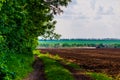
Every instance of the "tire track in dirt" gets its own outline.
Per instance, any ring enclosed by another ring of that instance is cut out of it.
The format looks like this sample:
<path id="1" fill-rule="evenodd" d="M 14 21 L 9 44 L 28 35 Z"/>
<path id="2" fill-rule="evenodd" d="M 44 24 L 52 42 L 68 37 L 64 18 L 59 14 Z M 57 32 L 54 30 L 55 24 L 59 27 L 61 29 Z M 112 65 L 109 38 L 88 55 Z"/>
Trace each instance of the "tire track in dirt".
<path id="1" fill-rule="evenodd" d="M 44 66 L 42 60 L 41 60 L 38 58 L 37 57 L 33 64 L 34 71 L 28 76 L 29 77 L 23 80 L 46 80 L 44 72 Z"/>

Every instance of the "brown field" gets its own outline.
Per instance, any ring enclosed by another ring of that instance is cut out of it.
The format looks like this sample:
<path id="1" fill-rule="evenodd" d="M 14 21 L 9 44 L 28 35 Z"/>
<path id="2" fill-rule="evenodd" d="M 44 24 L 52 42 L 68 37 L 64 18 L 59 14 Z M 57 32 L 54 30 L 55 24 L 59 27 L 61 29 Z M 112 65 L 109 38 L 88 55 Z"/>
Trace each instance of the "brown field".
<path id="1" fill-rule="evenodd" d="M 66 59 L 70 60 L 76 63 L 81 67 L 87 71 L 91 71 L 98 72 L 106 73 L 110 75 L 115 77 L 116 76 L 120 74 L 120 49 L 88 49 L 72 48 L 55 49 L 51 48 L 49 49 L 40 49 L 42 53 L 44 53 L 48 52 L 54 55 L 57 54 L 63 58 Z"/>

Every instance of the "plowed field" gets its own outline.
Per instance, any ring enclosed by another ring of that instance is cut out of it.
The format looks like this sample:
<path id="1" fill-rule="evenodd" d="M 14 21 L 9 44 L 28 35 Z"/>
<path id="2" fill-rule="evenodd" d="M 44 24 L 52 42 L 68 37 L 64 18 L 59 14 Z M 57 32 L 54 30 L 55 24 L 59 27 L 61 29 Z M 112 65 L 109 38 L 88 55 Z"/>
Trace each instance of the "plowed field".
<path id="1" fill-rule="evenodd" d="M 120 49 L 89 49 L 73 48 L 64 48 L 58 49 L 52 48 L 49 48 L 45 49 L 40 49 L 42 53 L 44 53 L 48 52 L 54 55 L 58 54 L 60 56 L 65 59 L 71 60 L 72 61 L 78 64 L 80 65 L 78 66 L 80 66 L 87 71 L 101 72 L 106 73 L 113 76 L 118 76 L 116 75 L 120 74 Z"/>

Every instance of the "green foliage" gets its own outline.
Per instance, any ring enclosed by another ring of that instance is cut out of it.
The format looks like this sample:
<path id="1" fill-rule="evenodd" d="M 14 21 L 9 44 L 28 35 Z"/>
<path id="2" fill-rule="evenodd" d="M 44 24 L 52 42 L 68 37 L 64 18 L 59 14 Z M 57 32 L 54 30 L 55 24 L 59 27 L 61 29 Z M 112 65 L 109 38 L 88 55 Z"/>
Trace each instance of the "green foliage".
<path id="1" fill-rule="evenodd" d="M 4 1 L 5 3 L 5 0 L 0 0 L 0 11 L 3 4 Z"/>
<path id="2" fill-rule="evenodd" d="M 23 80 L 21 79 L 25 77 L 29 74 L 28 73 L 32 72 L 33 68 L 32 70 L 32 67 L 31 67 L 34 60 L 32 55 L 28 55 L 18 54 L 12 54 L 12 56 L 10 56 L 10 57 L 6 63 L 7 66 L 9 71 L 12 72 L 14 72 L 16 76 L 15 75 L 15 80 Z M 24 74 L 24 75 L 23 76 L 23 74 Z"/>
<path id="3" fill-rule="evenodd" d="M 59 7 L 60 6 L 66 6 L 70 0 L 64 0 L 66 1 L 60 0 L 59 1 L 53 0 L 13 0 L 0 0 L 0 65 L 0 80 L 12 80 L 14 79 L 10 76 L 17 75 L 15 78 L 15 80 L 21 80 L 21 77 L 22 77 L 28 73 L 28 71 L 32 71 L 28 68 L 30 68 L 31 59 L 32 55 L 32 51 L 35 49 L 38 44 L 37 37 L 40 36 L 44 36 L 45 38 L 49 37 L 51 38 L 55 37 L 57 38 L 61 35 L 59 35 L 55 33 L 54 32 L 56 21 L 53 20 L 55 12 L 56 13 L 60 13 L 61 11 Z M 12 75 L 10 74 L 8 73 L 12 73 Z M 18 78 L 19 76 L 20 78 Z M 3 65 L 5 66 L 2 66 Z M 27 69 L 29 70 L 26 70 Z M 14 73 L 16 74 L 13 74 Z"/>
<path id="4" fill-rule="evenodd" d="M 9 54 L 9 52 L 6 56 L 6 54 L 0 54 L 0 80 L 20 80 L 26 76 L 28 75 L 28 73 L 32 71 L 32 67 L 31 67 L 33 60 L 33 56 L 29 56 L 24 54 L 25 55 L 21 54 Z"/>
<path id="5" fill-rule="evenodd" d="M 45 72 L 47 80 L 74 80 L 74 79 L 70 72 L 58 63 L 56 60 L 49 58 L 49 55 L 47 54 L 40 54 L 39 57 L 43 60 L 45 67 Z"/>
<path id="6" fill-rule="evenodd" d="M 10 72 L 5 65 L 0 65 L 0 80 L 14 80 L 16 75 L 15 74 L 14 72 Z"/>
<path id="7" fill-rule="evenodd" d="M 33 56 L 22 54 L 10 54 L 6 55 L 2 54 L 4 55 L 0 55 L 0 80 L 20 80 L 26 76 L 28 75 L 28 73 L 32 71 L 32 67 L 31 67 L 33 60 Z"/>
<path id="8" fill-rule="evenodd" d="M 113 80 L 112 77 L 108 77 L 108 75 L 102 73 L 98 73 L 92 72 L 90 73 L 86 73 L 89 75 L 94 79 L 97 80 Z"/>
<path id="9" fill-rule="evenodd" d="M 59 34 L 54 33 L 56 21 L 53 20 L 54 16 L 54 13 L 59 13 L 60 9 L 59 6 L 66 6 L 70 0 L 64 0 L 66 1 L 60 0 L 59 1 L 53 0 L 50 1 L 46 0 L 16 0 L 18 1 L 12 0 L 2 0 L 0 4 L 3 6 L 1 6 L 0 15 L 0 36 L 2 36 L 4 38 L 6 47 L 11 51 L 11 49 L 15 53 L 23 54 L 32 53 L 32 49 L 33 50 L 36 48 L 37 44 L 37 37 L 40 36 L 45 36 L 43 37 L 47 38 L 49 37 L 50 39 L 54 37 L 57 38 L 61 35 L 57 35 Z"/>

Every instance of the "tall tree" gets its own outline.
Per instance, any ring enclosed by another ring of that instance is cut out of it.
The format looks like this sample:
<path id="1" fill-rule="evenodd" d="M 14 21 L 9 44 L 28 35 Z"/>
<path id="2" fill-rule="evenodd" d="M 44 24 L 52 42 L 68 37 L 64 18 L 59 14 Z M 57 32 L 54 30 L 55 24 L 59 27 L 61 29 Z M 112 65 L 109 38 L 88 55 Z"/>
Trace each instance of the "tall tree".
<path id="1" fill-rule="evenodd" d="M 60 36 L 55 33 L 54 32 L 56 21 L 54 21 L 54 15 L 57 14 L 61 13 L 62 11 L 60 8 L 60 6 L 67 6 L 68 4 L 71 0 L 1 0 L 0 3 L 0 46 L 0 52 L 19 53 L 27 54 L 28 53 L 32 53 L 32 50 L 35 49 L 35 48 L 37 44 L 37 38 L 38 36 L 51 37 L 49 38 L 56 37 Z"/>

